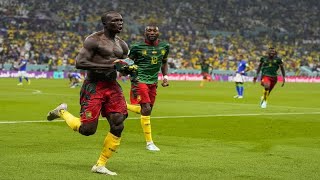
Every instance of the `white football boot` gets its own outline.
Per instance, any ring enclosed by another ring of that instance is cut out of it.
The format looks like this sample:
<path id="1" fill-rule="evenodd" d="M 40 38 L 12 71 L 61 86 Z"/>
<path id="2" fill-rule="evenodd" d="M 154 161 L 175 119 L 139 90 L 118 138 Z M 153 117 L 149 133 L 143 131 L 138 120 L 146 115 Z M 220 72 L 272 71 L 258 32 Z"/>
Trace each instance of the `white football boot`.
<path id="1" fill-rule="evenodd" d="M 104 166 L 102 166 L 94 165 L 91 170 L 91 172 L 103 174 L 108 175 L 117 175 L 117 173 L 115 172 L 113 172 L 109 170 Z"/>
<path id="2" fill-rule="evenodd" d="M 263 101 L 261 105 L 261 108 L 266 108 L 267 106 L 267 101 Z"/>
<path id="3" fill-rule="evenodd" d="M 60 111 L 63 110 L 67 110 L 67 104 L 63 103 L 59 105 L 59 106 L 52 110 L 48 112 L 47 116 L 47 120 L 51 121 L 55 119 L 60 118 Z"/>
<path id="4" fill-rule="evenodd" d="M 160 151 L 160 149 L 152 142 L 148 142 L 146 146 L 146 149 L 152 151 Z"/>

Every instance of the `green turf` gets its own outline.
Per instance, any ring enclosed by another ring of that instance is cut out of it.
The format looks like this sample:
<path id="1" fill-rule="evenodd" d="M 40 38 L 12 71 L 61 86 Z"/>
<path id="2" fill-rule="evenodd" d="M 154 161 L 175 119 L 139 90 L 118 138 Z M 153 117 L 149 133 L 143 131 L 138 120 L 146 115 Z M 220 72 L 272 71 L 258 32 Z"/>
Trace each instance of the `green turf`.
<path id="1" fill-rule="evenodd" d="M 63 101 L 68 103 L 69 111 L 78 116 L 79 111 L 79 88 L 73 89 L 68 88 L 68 80 L 55 80 L 33 79 L 31 85 L 17 86 L 17 79 L 8 79 L 0 78 L 0 179 L 156 179 L 319 179 L 320 175 L 320 84 L 294 83 L 287 83 L 282 89 L 279 83 L 271 94 L 267 109 L 260 109 L 259 100 L 262 93 L 262 88 L 259 84 L 245 83 L 245 99 L 233 99 L 235 92 L 234 84 L 219 82 L 207 83 L 204 88 L 199 88 L 199 82 L 172 82 L 168 88 L 159 87 L 157 99 L 152 118 L 153 139 L 162 151 L 149 153 L 146 149 L 138 115 L 129 112 L 129 117 L 125 122 L 125 127 L 120 147 L 106 166 L 110 169 L 117 172 L 119 176 L 113 177 L 90 173 L 91 167 L 96 161 L 102 148 L 102 144 L 109 127 L 105 120 L 101 120 L 96 134 L 90 137 L 86 137 L 74 132 L 62 121 L 45 122 L 46 113 Z M 128 97 L 129 83 L 121 83 L 126 97 Z"/>

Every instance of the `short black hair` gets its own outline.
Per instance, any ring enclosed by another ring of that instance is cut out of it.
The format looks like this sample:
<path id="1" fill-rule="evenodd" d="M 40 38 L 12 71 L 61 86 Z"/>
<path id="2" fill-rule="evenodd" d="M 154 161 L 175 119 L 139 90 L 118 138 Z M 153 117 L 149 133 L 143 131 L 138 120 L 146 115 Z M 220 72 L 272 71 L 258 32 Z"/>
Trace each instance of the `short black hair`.
<path id="1" fill-rule="evenodd" d="M 101 16 L 101 22 L 104 24 L 107 20 L 109 15 L 112 14 L 121 14 L 116 11 L 109 11 L 105 13 Z"/>
<path id="2" fill-rule="evenodd" d="M 159 31 L 159 26 L 155 23 L 150 23 L 145 26 L 145 31 L 146 31 L 148 27 L 156 27 Z"/>

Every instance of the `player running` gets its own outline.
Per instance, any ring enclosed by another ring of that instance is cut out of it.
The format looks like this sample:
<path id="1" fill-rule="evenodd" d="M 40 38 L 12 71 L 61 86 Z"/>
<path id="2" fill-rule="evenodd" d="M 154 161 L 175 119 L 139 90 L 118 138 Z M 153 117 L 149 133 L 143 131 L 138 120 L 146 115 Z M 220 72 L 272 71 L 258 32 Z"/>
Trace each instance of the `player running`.
<path id="1" fill-rule="evenodd" d="M 161 150 L 154 144 L 151 134 L 151 123 L 150 119 L 151 113 L 155 102 L 156 94 L 157 96 L 158 75 L 160 68 L 163 76 L 163 81 L 161 85 L 164 87 L 168 87 L 168 65 L 167 60 L 169 52 L 169 44 L 165 42 L 158 39 L 159 35 L 159 28 L 154 25 L 148 25 L 145 29 L 145 41 L 132 45 L 132 48 L 130 49 L 129 58 L 133 60 L 138 67 L 137 76 L 131 80 L 131 87 L 130 98 L 131 104 L 127 104 L 128 110 L 141 114 L 141 124 L 144 134 L 146 142 L 146 149 L 153 151 L 157 151 Z M 136 105 L 140 104 L 140 106 Z"/>
<path id="2" fill-rule="evenodd" d="M 211 74 L 213 73 L 211 72 L 210 71 L 210 67 L 212 72 L 213 68 L 209 61 L 205 59 L 205 58 L 202 54 L 200 61 L 196 62 L 196 65 L 200 65 L 201 67 L 201 75 L 203 76 L 203 80 L 200 83 L 200 87 L 203 87 L 205 82 L 207 81 L 211 81 L 212 79 Z"/>
<path id="3" fill-rule="evenodd" d="M 280 69 L 283 77 L 283 81 L 282 86 L 283 87 L 285 83 L 285 72 L 282 59 L 281 58 L 277 56 L 277 51 L 273 48 L 269 48 L 268 52 L 268 56 L 264 56 L 260 59 L 260 63 L 257 69 L 257 73 L 253 80 L 254 84 L 255 83 L 259 74 L 261 69 L 261 84 L 264 88 L 263 95 L 261 98 L 261 108 L 266 108 L 267 106 L 267 99 L 277 82 L 277 76 L 278 76 L 277 72 L 280 67 Z"/>
<path id="4" fill-rule="evenodd" d="M 103 26 L 103 30 L 93 33 L 86 38 L 80 51 L 76 58 L 76 68 L 79 69 L 87 70 L 87 75 L 80 92 L 80 118 L 73 116 L 67 109 L 67 104 L 63 103 L 48 113 L 47 118 L 50 121 L 59 118 L 64 119 L 69 127 L 83 135 L 88 136 L 95 134 L 98 126 L 98 122 L 100 115 L 106 118 L 111 128 L 106 130 L 108 131 L 104 141 L 102 150 L 96 164 L 92 167 L 91 172 L 98 173 L 109 175 L 117 175 L 117 173 L 110 171 L 105 167 L 107 163 L 120 144 L 121 140 L 121 135 L 124 128 L 124 121 L 127 117 L 127 109 L 125 99 L 121 88 L 116 80 L 117 76 L 116 70 L 130 72 L 135 69 L 130 69 L 129 66 L 116 66 L 121 69 L 115 68 L 116 61 L 117 60 L 126 58 L 129 50 L 127 45 L 117 34 L 121 32 L 123 28 L 123 20 L 122 15 L 114 11 L 102 14 L 101 19 Z"/>

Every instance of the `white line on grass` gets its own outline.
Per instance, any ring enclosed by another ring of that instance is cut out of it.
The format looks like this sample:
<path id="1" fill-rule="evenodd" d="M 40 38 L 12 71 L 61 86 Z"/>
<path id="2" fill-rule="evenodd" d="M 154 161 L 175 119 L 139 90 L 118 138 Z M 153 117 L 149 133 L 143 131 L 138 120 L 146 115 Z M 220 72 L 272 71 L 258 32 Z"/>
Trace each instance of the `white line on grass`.
<path id="1" fill-rule="evenodd" d="M 39 90 L 35 90 L 31 93 L 34 94 L 41 94 L 43 92 Z"/>
<path id="2" fill-rule="evenodd" d="M 152 119 L 157 119 L 182 118 L 190 118 L 209 117 L 231 117 L 248 116 L 252 116 L 271 115 L 275 116 L 288 115 L 310 115 L 314 114 L 315 115 L 320 114 L 320 112 L 300 112 L 302 113 L 296 112 L 298 113 L 264 113 L 238 114 L 221 114 L 203 115 L 199 115 L 181 116 L 153 116 Z M 0 121 L 0 124 L 10 124 L 29 123 L 46 123 L 51 121 L 37 120 L 34 121 Z M 65 120 L 55 120 L 51 122 L 62 122 Z M 140 117 L 133 117 L 131 118 L 126 118 L 129 119 L 140 119 Z M 102 120 L 104 119 L 100 119 L 98 120 Z"/>
<path id="3" fill-rule="evenodd" d="M 22 89 L 22 90 L 26 91 L 33 91 L 30 93 L 35 94 L 42 94 L 42 91 L 37 89 L 31 89 L 27 88 L 29 89 Z M 21 89 L 21 88 L 14 88 L 17 89 L 21 90 Z M 13 96 L 16 96 L 16 94 L 13 94 Z"/>

